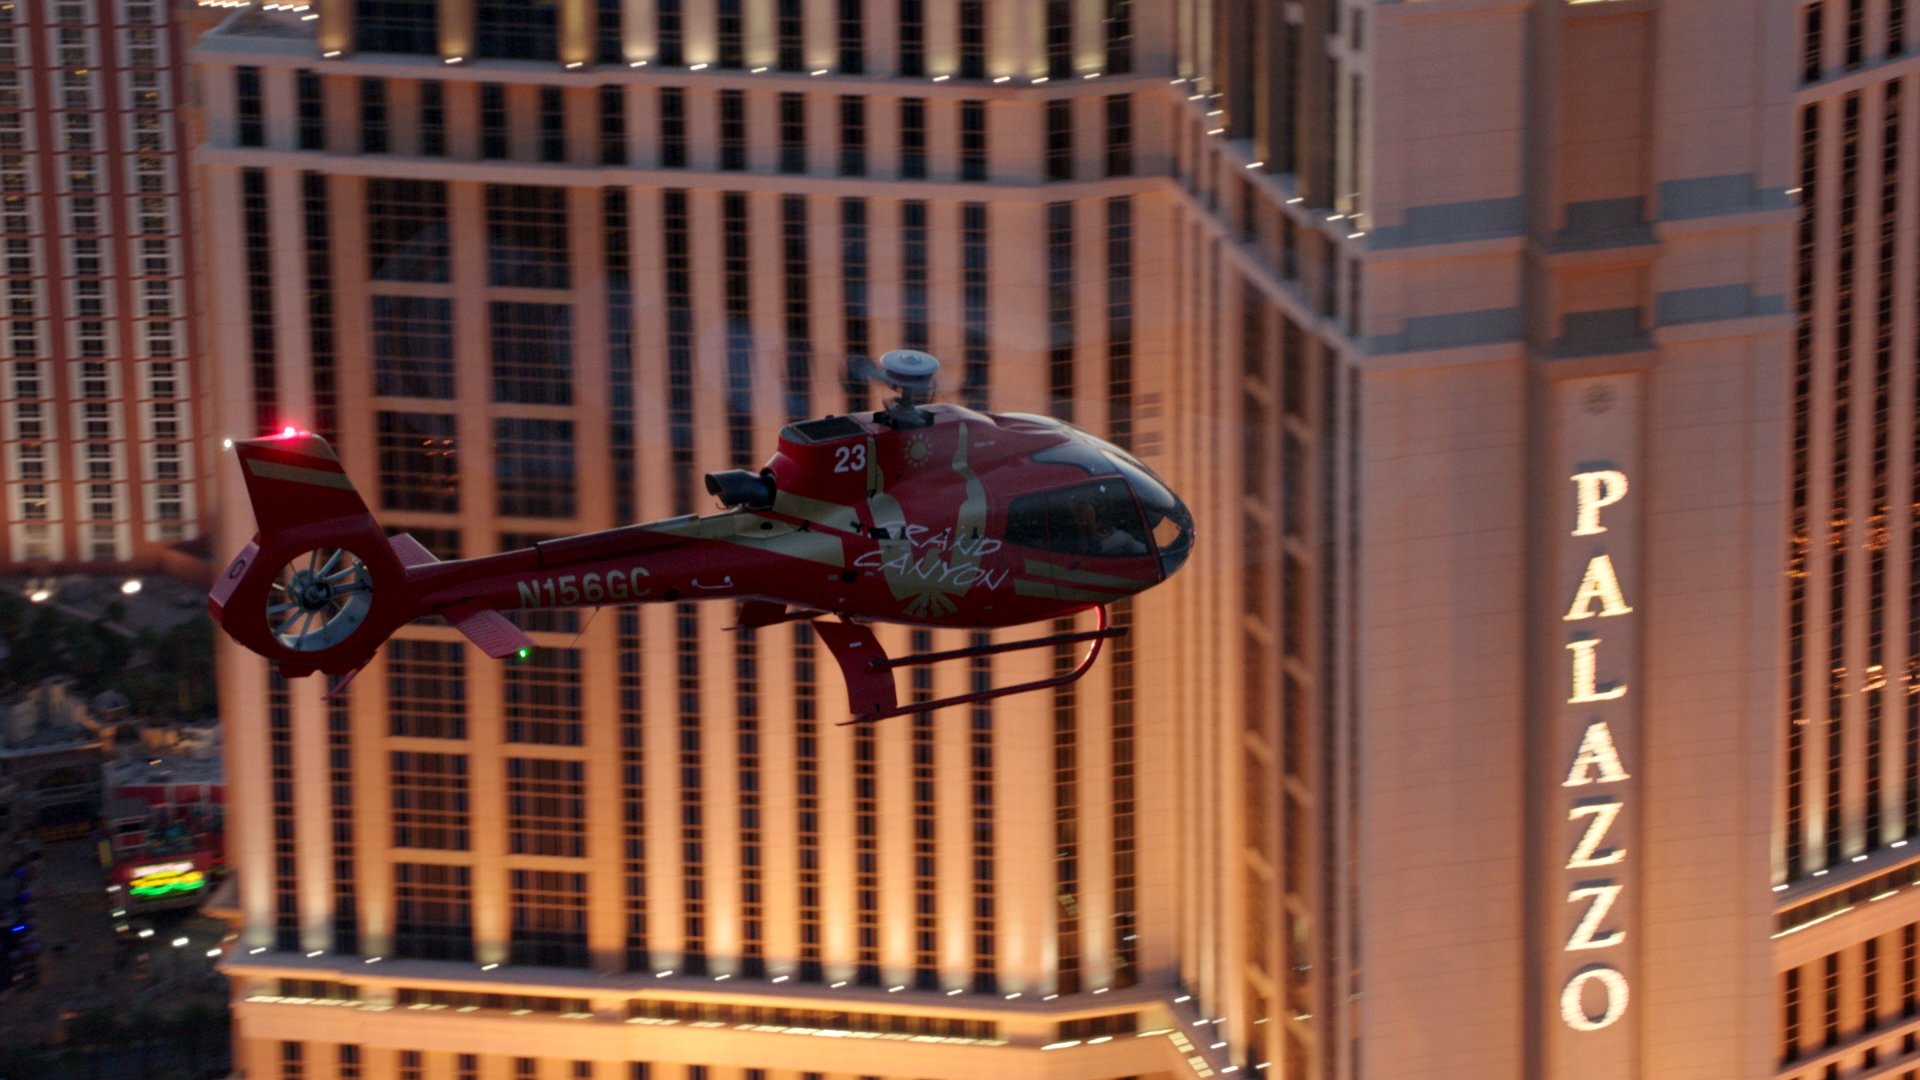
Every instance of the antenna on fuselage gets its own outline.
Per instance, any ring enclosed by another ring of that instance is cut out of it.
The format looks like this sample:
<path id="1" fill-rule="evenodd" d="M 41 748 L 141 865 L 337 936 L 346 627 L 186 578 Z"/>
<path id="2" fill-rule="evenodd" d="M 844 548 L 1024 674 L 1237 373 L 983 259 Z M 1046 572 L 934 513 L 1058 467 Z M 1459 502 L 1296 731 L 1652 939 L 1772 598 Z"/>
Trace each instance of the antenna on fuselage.
<path id="1" fill-rule="evenodd" d="M 912 428 L 929 425 L 933 419 L 919 407 L 935 396 L 940 362 L 931 354 L 920 350 L 899 349 L 888 351 L 880 356 L 871 377 L 899 392 L 875 418 L 896 428 Z"/>

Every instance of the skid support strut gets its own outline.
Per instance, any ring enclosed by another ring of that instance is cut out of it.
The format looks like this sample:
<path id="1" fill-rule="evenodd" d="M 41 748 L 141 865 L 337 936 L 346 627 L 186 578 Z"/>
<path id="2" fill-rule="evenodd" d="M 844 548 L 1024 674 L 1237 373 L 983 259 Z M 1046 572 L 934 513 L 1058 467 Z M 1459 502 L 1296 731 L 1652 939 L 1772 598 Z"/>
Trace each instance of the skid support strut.
<path id="1" fill-rule="evenodd" d="M 1128 633 L 1125 628 L 1110 628 L 1106 607 L 1099 606 L 1097 627 L 1093 630 L 1048 635 L 1020 641 L 910 655 L 896 659 L 887 656 L 868 625 L 815 619 L 812 624 L 841 668 L 848 689 L 852 718 L 842 725 L 868 723 L 910 713 L 925 712 L 1070 684 L 1085 675 L 1097 660 L 1105 641 Z M 892 672 L 896 668 L 924 666 L 953 660 L 992 655 L 1078 642 L 1092 643 L 1075 669 L 1049 678 L 903 705 L 899 704 Z"/>

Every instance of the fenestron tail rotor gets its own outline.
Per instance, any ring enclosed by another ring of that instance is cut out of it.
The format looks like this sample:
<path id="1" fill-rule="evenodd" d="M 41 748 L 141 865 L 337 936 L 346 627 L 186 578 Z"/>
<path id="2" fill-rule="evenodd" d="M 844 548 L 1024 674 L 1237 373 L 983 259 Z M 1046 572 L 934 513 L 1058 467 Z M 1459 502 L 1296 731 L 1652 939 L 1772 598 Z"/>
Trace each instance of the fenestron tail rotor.
<path id="1" fill-rule="evenodd" d="M 320 547 L 296 556 L 282 567 L 268 590 L 265 617 L 276 642 L 296 652 L 321 652 L 342 643 L 361 626 L 372 606 L 373 577 L 361 558 L 343 547 Z"/>

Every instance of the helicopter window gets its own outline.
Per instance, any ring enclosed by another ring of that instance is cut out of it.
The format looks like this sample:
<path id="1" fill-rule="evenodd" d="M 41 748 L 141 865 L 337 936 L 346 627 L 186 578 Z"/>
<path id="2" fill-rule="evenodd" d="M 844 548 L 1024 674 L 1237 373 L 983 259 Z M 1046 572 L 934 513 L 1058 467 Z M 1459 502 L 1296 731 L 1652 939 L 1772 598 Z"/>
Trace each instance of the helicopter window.
<path id="1" fill-rule="evenodd" d="M 1117 471 L 1116 467 L 1097 451 L 1077 441 L 1069 441 L 1037 451 L 1030 455 L 1031 460 L 1041 463 L 1064 464 L 1075 466 L 1092 475 L 1108 475 Z"/>
<path id="2" fill-rule="evenodd" d="M 1011 502 L 1006 529 L 1007 543 L 1065 554 L 1117 557 L 1149 554 L 1145 526 L 1130 490 L 1117 478 L 1022 496 Z"/>
<path id="3" fill-rule="evenodd" d="M 834 416 L 791 424 L 785 431 L 788 436 L 798 442 L 815 443 L 863 434 L 865 430 L 859 423 L 845 416 Z"/>

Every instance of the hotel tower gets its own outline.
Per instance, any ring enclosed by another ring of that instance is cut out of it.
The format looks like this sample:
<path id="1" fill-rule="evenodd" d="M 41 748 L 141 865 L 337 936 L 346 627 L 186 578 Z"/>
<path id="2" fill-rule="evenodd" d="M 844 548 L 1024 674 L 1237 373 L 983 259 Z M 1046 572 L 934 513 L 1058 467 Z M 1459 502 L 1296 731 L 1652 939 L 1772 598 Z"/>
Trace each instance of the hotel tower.
<path id="1" fill-rule="evenodd" d="M 77 568 L 152 569 L 195 566 L 168 558 L 174 547 L 200 537 L 211 465 L 201 442 L 199 338 L 192 314 L 198 302 L 192 255 L 195 220 L 187 195 L 189 134 L 180 102 L 187 89 L 188 26 L 175 20 L 169 0 L 0 0 L 0 259 L 4 259 L 4 294 L 0 299 L 0 574 Z"/>
<path id="2" fill-rule="evenodd" d="M 952 1080 L 1264 1077 L 1483 1080 L 1902 1076 L 1917 1065 L 1913 862 L 1901 861 L 1920 820 L 1912 524 L 1915 476 L 1916 124 L 1902 0 L 322 0 L 238 10 L 194 45 L 195 179 L 220 556 L 251 535 L 237 468 L 218 442 L 297 425 L 326 434 L 381 521 L 447 559 L 707 508 L 702 472 L 760 464 L 784 423 L 877 404 L 848 361 L 907 346 L 940 355 L 951 401 L 1061 415 L 1140 454 L 1195 510 L 1201 540 L 1183 574 L 1113 614 L 1132 633 L 1075 686 L 852 729 L 835 666 L 804 626 L 732 632 L 730 609 L 686 603 L 522 616 L 536 651 L 495 663 L 438 622 L 410 626 L 334 701 L 224 643 L 220 666 L 243 937 L 230 957 L 238 1065 L 249 1077 L 435 1080 Z M 902 686 L 921 699 L 1045 676 L 1074 658 L 1040 652 L 939 668 Z M 894 653 L 971 644 L 966 630 L 891 630 Z"/>

